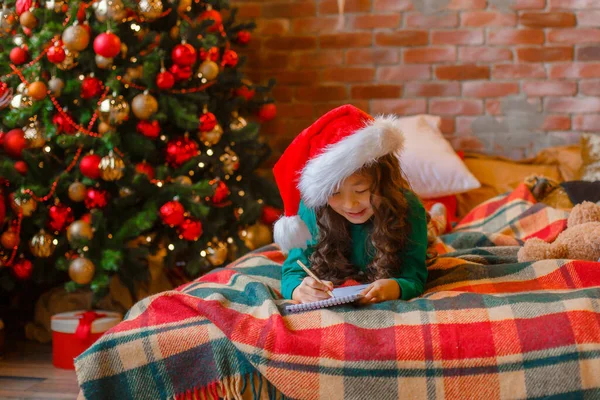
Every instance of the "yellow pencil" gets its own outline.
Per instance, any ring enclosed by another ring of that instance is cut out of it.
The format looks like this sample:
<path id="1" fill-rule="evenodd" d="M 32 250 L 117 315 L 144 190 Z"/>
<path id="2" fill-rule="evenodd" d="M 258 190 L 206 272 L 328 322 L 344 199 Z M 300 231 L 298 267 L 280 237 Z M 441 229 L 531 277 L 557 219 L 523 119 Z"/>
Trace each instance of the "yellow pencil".
<path id="1" fill-rule="evenodd" d="M 297 262 L 306 273 L 318 282 L 326 286 L 313 272 L 309 269 L 299 260 L 297 260 Z M 332 292 L 329 289 L 325 291 L 331 296 L 329 297 L 335 297 Z"/>

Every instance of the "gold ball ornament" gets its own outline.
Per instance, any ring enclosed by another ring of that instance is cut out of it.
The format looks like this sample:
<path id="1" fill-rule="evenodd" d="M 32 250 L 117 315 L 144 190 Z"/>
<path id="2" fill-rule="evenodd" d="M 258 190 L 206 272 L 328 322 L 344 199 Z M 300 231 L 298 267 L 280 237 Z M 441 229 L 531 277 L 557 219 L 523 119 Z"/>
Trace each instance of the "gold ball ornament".
<path id="1" fill-rule="evenodd" d="M 171 39 L 176 40 L 179 38 L 180 34 L 180 25 L 178 20 L 178 23 L 172 27 L 169 34 L 171 38 Z"/>
<path id="2" fill-rule="evenodd" d="M 193 0 L 179 0 L 179 3 L 177 7 L 177 10 L 179 14 L 185 13 L 191 11 L 192 1 Z"/>
<path id="3" fill-rule="evenodd" d="M 42 228 L 37 234 L 33 236 L 29 243 L 29 247 L 30 251 L 35 257 L 44 258 L 50 257 L 54 253 L 56 246 L 54 243 L 54 236 L 46 232 Z"/>
<path id="4" fill-rule="evenodd" d="M 131 108 L 134 114 L 138 119 L 143 120 L 147 120 L 154 114 L 158 111 L 158 103 L 156 99 L 146 91 L 144 93 L 136 95 L 133 100 Z"/>
<path id="5" fill-rule="evenodd" d="M 22 13 L 19 19 L 21 25 L 26 28 L 30 29 L 34 29 L 37 25 L 38 21 L 33 12 L 29 11 L 24 11 L 26 12 Z"/>
<path id="6" fill-rule="evenodd" d="M 123 160 L 117 155 L 115 155 L 112 150 L 109 154 L 101 159 L 99 166 L 101 177 L 104 180 L 109 181 L 113 181 L 121 179 L 124 173 L 125 168 L 125 164 Z"/>
<path id="7" fill-rule="evenodd" d="M 205 60 L 200 64 L 198 72 L 206 79 L 210 81 L 210 80 L 214 80 L 218 75 L 219 73 L 219 69 L 218 64 L 210 60 Z"/>
<path id="8" fill-rule="evenodd" d="M 60 96 L 65 85 L 64 81 L 61 79 L 56 77 L 52 77 L 48 83 L 48 87 L 54 97 L 60 97 Z"/>
<path id="9" fill-rule="evenodd" d="M 74 24 L 66 28 L 62 35 L 62 38 L 65 48 L 71 51 L 76 52 L 80 52 L 86 49 L 88 45 L 90 40 L 90 36 L 87 30 L 82 26 L 78 24 Z"/>
<path id="10" fill-rule="evenodd" d="M 36 118 L 32 118 L 29 124 L 23 129 L 24 133 L 24 136 L 28 143 L 28 148 L 39 148 L 43 147 L 46 142 L 43 133 L 41 126 L 39 122 Z"/>
<path id="11" fill-rule="evenodd" d="M 124 76 L 123 79 L 124 82 L 130 82 L 139 79 L 143 76 L 143 65 L 139 65 L 135 67 L 131 67 L 127 68 Z"/>
<path id="12" fill-rule="evenodd" d="M 163 4 L 161 0 L 139 0 L 138 7 L 139 13 L 145 20 L 150 21 L 155 20 L 160 17 L 163 11 Z"/>
<path id="13" fill-rule="evenodd" d="M 23 212 L 22 213 L 24 217 L 29 217 L 34 213 L 37 208 L 37 202 L 33 198 L 29 198 L 26 200 L 14 198 L 11 202 L 11 207 L 15 213 Z"/>
<path id="14" fill-rule="evenodd" d="M 185 175 L 183 175 L 176 177 L 174 180 L 174 182 L 183 186 L 191 186 L 192 184 L 192 179 Z"/>
<path id="15" fill-rule="evenodd" d="M 77 220 L 70 224 L 67 230 L 67 238 L 69 242 L 81 240 L 85 239 L 86 240 L 91 240 L 93 237 L 93 231 L 92 227 L 88 222 L 81 220 Z"/>
<path id="16" fill-rule="evenodd" d="M 216 145 L 220 140 L 224 131 L 218 122 L 211 131 L 207 132 L 199 132 L 198 135 L 199 140 L 205 144 L 205 146 L 209 146 Z"/>
<path id="17" fill-rule="evenodd" d="M 83 257 L 79 257 L 70 262 L 69 268 L 69 276 L 72 280 L 78 284 L 83 285 L 89 284 L 92 280 L 95 273 L 95 267 L 93 263 L 88 259 Z"/>
<path id="18" fill-rule="evenodd" d="M 244 230 L 240 231 L 239 237 L 243 240 L 245 245 L 250 249 L 253 250 L 266 245 L 270 244 L 273 240 L 271 231 L 268 226 L 261 223 L 257 223 Z"/>
<path id="19" fill-rule="evenodd" d="M 76 59 L 78 55 L 78 53 L 65 48 L 65 59 L 61 62 L 55 65 L 61 70 L 70 70 L 74 68 L 78 65 L 78 63 Z"/>
<path id="20" fill-rule="evenodd" d="M 69 186 L 68 191 L 68 195 L 71 200 L 75 202 L 81 202 L 85 200 L 87 192 L 87 188 L 86 187 L 83 183 L 78 182 L 74 182 Z"/>
<path id="21" fill-rule="evenodd" d="M 232 112 L 232 119 L 230 123 L 230 129 L 233 131 L 238 131 L 242 129 L 248 125 L 247 121 L 236 112 Z"/>
<path id="22" fill-rule="evenodd" d="M 130 110 L 129 105 L 122 95 L 117 96 L 114 95 L 108 96 L 100 103 L 98 110 L 100 120 L 112 126 L 119 125 L 128 119 Z"/>
<path id="23" fill-rule="evenodd" d="M 226 147 L 224 153 L 220 156 L 220 160 L 223 164 L 223 169 L 226 173 L 230 175 L 234 173 L 239 167 L 239 158 L 235 152 L 228 147 Z"/>
<path id="24" fill-rule="evenodd" d="M 0 242 L 4 248 L 8 249 L 12 249 L 16 246 L 17 246 L 19 242 L 19 238 L 14 230 L 9 228 L 10 229 L 4 232 L 3 232 L 1 236 L 0 237 Z"/>
<path id="25" fill-rule="evenodd" d="M 11 9 L 4 5 L 0 11 L 0 34 L 10 34 L 14 28 L 16 24 L 17 18 L 16 13 Z"/>
<path id="26" fill-rule="evenodd" d="M 114 131 L 115 129 L 115 128 L 108 124 L 104 122 L 100 122 L 99 126 L 98 127 L 98 133 L 102 135 L 108 133 L 106 132 Z"/>
<path id="27" fill-rule="evenodd" d="M 208 246 L 206 250 L 207 255 L 206 256 L 207 260 L 209 261 L 211 265 L 216 267 L 222 265 L 227 261 L 228 250 L 227 243 L 213 239 L 213 241 L 208 243 Z"/>
<path id="28" fill-rule="evenodd" d="M 98 68 L 105 69 L 106 69 L 110 68 L 113 64 L 113 58 L 108 58 L 97 54 L 95 57 L 95 61 Z"/>
<path id="29" fill-rule="evenodd" d="M 46 97 L 47 93 L 47 88 L 46 84 L 42 81 L 35 81 L 30 84 L 29 85 L 27 89 L 27 93 L 33 100 L 38 101 L 42 100 Z"/>
<path id="30" fill-rule="evenodd" d="M 33 103 L 31 98 L 28 96 L 24 94 L 16 94 L 11 100 L 10 105 L 11 109 L 24 109 L 32 106 Z"/>
<path id="31" fill-rule="evenodd" d="M 100 0 L 93 3 L 92 6 L 94 10 L 94 14 L 96 18 L 99 22 L 105 22 L 110 19 L 110 20 L 118 22 L 122 22 L 127 16 L 127 12 L 123 3 L 122 0 Z"/>

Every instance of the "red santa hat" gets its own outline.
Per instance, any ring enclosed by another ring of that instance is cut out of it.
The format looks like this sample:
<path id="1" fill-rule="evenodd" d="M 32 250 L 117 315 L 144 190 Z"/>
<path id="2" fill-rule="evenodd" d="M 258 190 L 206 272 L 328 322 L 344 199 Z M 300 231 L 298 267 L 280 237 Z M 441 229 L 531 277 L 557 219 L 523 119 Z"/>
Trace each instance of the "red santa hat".
<path id="1" fill-rule="evenodd" d="M 312 238 L 307 227 L 297 214 L 301 199 L 308 208 L 316 209 L 327 204 L 328 199 L 342 181 L 364 166 L 376 161 L 380 157 L 392 153 L 398 153 L 402 150 L 404 139 L 395 117 L 391 116 L 374 118 L 352 105 L 344 105 L 328 112 L 299 134 L 287 148 L 274 167 L 274 176 L 284 203 L 284 215 L 274 225 L 274 241 L 286 252 L 293 248 L 306 248 L 306 242 Z"/>

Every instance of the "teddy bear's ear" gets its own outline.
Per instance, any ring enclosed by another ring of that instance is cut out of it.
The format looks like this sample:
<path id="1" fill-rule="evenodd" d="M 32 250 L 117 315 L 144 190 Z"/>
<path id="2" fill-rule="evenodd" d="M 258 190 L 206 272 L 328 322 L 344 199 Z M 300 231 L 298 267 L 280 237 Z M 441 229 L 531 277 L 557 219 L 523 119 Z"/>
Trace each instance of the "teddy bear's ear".
<path id="1" fill-rule="evenodd" d="M 567 222 L 567 226 L 570 227 L 581 224 L 591 222 L 600 222 L 600 205 L 594 203 L 589 201 L 585 201 L 579 204 L 578 204 L 572 209 Z"/>

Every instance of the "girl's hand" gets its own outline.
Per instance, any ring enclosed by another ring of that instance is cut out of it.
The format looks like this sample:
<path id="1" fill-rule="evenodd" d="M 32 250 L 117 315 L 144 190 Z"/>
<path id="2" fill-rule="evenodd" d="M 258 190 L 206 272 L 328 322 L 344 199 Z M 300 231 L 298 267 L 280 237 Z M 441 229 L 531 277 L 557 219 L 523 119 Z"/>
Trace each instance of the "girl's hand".
<path id="1" fill-rule="evenodd" d="M 395 300 L 400 298 L 401 292 L 400 287 L 396 281 L 392 279 L 381 279 L 374 282 L 362 291 L 363 297 L 360 302 L 362 304 L 372 304 L 390 300 Z"/>
<path id="2" fill-rule="evenodd" d="M 320 283 L 311 277 L 307 276 L 303 280 L 301 284 L 293 291 L 292 296 L 292 300 L 302 303 L 312 302 L 316 301 L 323 300 L 330 298 L 329 294 L 325 291 L 329 290 L 333 290 L 333 283 L 329 281 L 321 281 L 325 284 Z"/>

